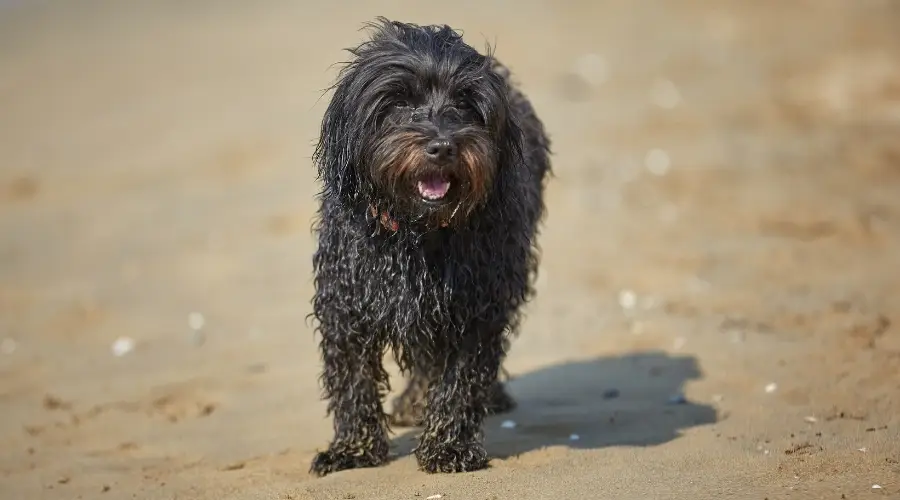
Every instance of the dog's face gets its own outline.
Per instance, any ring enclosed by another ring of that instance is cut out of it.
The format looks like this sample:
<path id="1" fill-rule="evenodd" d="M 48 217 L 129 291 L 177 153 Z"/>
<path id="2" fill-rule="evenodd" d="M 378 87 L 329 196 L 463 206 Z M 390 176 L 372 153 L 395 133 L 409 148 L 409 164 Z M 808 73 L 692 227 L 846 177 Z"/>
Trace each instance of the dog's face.
<path id="1" fill-rule="evenodd" d="M 506 82 L 491 69 L 491 58 L 482 55 L 465 43 L 459 35 L 447 26 L 419 26 L 381 20 L 370 40 L 350 51 L 356 57 L 344 68 L 335 87 L 335 94 L 324 118 L 317 156 L 326 187 L 354 201 L 360 197 L 409 221 L 421 220 L 450 222 L 454 218 L 463 219 L 491 195 L 500 166 L 510 161 L 509 155 L 520 154 L 518 129 L 509 110 Z"/>

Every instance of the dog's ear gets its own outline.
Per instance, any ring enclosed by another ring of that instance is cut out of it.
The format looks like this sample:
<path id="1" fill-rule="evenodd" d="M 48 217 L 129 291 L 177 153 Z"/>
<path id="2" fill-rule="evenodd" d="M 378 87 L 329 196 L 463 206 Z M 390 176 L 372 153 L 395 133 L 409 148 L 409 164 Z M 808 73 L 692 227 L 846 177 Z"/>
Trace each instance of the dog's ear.
<path id="1" fill-rule="evenodd" d="M 523 150 L 524 147 L 522 129 L 511 109 L 506 108 L 506 116 L 502 121 L 498 135 L 498 141 L 500 144 L 501 157 L 500 159 L 501 163 L 512 167 L 518 167 L 522 166 L 524 161 Z"/>
<path id="2" fill-rule="evenodd" d="M 324 195 L 351 202 L 356 197 L 359 185 L 358 172 L 354 167 L 356 138 L 353 136 L 352 115 L 347 108 L 350 75 L 344 73 L 333 87 L 334 93 L 322 119 L 319 139 L 314 152 L 313 159 L 316 164 L 318 177 L 324 184 Z"/>
<path id="3" fill-rule="evenodd" d="M 491 67 L 488 73 L 494 99 L 492 122 L 490 125 L 491 131 L 497 143 L 500 156 L 499 161 L 502 168 L 515 168 L 523 165 L 523 136 L 521 127 L 513 110 L 514 103 L 510 102 L 511 91 L 508 72 L 490 57 L 488 63 Z"/>

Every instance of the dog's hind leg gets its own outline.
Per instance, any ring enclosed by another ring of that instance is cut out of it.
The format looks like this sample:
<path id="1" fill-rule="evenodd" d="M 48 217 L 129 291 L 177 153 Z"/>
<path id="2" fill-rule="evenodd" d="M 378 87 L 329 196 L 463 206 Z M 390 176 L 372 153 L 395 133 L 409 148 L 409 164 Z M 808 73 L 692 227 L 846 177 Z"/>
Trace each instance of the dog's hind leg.
<path id="1" fill-rule="evenodd" d="M 492 385 L 488 397 L 486 410 L 488 415 L 494 415 L 506 413 L 511 411 L 516 408 L 516 403 L 512 396 L 507 392 L 505 384 L 498 379 Z"/>
<path id="2" fill-rule="evenodd" d="M 393 406 L 389 421 L 392 426 L 405 427 L 414 427 L 421 426 L 423 422 L 428 390 L 435 376 L 428 377 L 425 370 L 413 370 L 404 391 L 393 400 Z M 516 408 L 516 402 L 508 393 L 504 383 L 498 379 L 491 385 L 487 400 L 487 415 L 493 415 L 506 413 Z"/>
<path id="3" fill-rule="evenodd" d="M 387 391 L 389 380 L 381 361 L 383 349 L 381 344 L 352 329 L 331 324 L 323 325 L 321 347 L 324 365 L 322 379 L 329 412 L 333 416 L 334 437 L 328 449 L 317 454 L 311 465 L 310 471 L 319 476 L 345 469 L 379 466 L 387 461 L 389 449 L 386 418 L 382 406 L 382 395 Z"/>
<path id="4" fill-rule="evenodd" d="M 424 417 L 424 411 L 426 403 L 427 393 L 433 379 L 427 374 L 428 370 L 421 368 L 415 368 L 411 372 L 407 385 L 403 392 L 393 400 L 393 410 L 390 417 L 391 426 L 406 427 L 415 427 L 421 425 Z"/>

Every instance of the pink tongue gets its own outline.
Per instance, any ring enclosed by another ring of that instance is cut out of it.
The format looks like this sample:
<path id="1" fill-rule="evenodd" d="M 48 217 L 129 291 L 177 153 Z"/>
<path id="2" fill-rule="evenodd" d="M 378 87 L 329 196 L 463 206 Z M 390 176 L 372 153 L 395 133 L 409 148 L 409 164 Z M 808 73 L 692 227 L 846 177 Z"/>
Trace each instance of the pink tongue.
<path id="1" fill-rule="evenodd" d="M 426 199 L 433 200 L 437 200 L 443 198 L 449 190 L 450 186 L 450 182 L 443 177 L 433 176 L 418 181 L 417 187 L 421 196 Z"/>

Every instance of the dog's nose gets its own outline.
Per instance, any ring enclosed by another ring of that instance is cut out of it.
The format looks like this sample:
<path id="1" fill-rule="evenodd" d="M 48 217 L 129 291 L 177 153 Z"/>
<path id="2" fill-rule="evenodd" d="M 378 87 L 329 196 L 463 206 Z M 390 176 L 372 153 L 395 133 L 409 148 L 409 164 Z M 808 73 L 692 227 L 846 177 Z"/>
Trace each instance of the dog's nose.
<path id="1" fill-rule="evenodd" d="M 456 148 L 452 141 L 442 138 L 432 140 L 428 143 L 425 149 L 425 153 L 430 160 L 440 162 L 446 161 L 452 159 L 456 154 Z"/>

